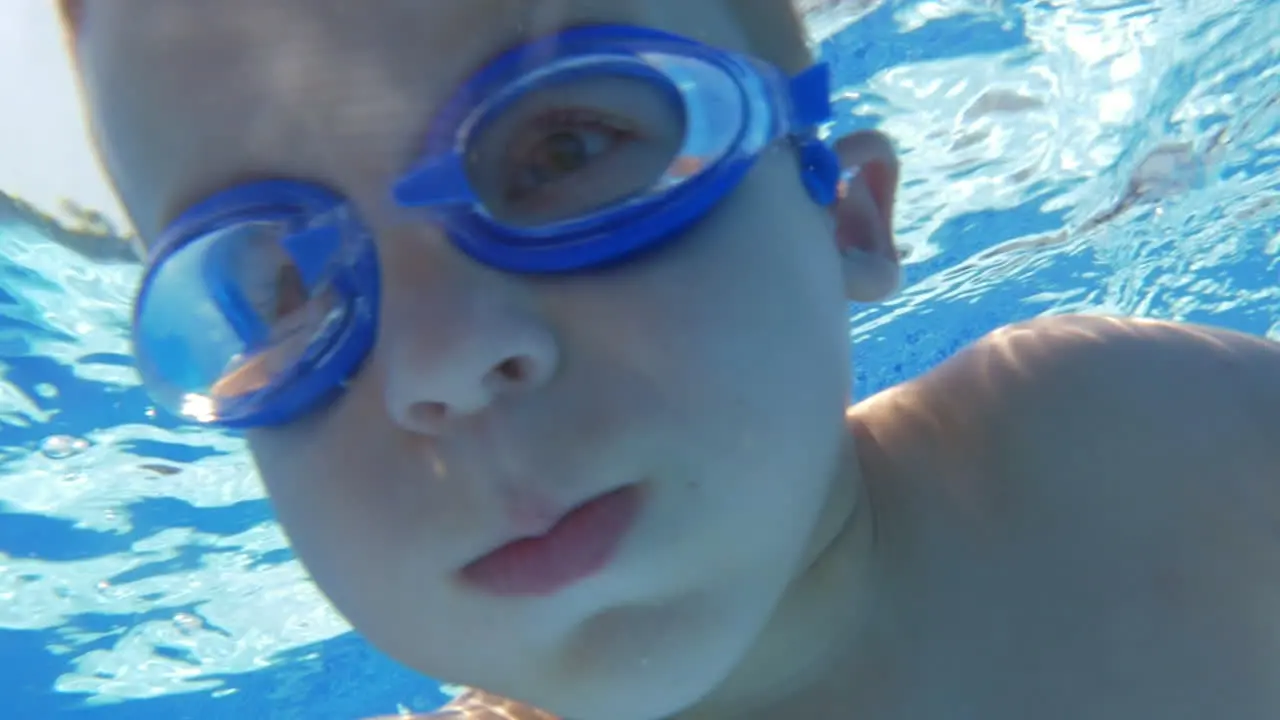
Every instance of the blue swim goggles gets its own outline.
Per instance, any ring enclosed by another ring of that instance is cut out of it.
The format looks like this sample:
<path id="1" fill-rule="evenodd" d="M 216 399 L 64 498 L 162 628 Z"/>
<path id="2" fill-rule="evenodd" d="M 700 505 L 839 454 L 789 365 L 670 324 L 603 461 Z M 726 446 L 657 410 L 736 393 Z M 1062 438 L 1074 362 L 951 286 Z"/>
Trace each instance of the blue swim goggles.
<path id="1" fill-rule="evenodd" d="M 838 161 L 816 132 L 831 116 L 828 69 L 820 64 L 794 77 L 749 56 L 725 52 L 679 36 L 628 26 L 595 26 L 570 29 L 508 51 L 475 74 L 441 109 L 429 130 L 420 160 L 392 187 L 393 200 L 443 228 L 457 248 L 480 263 L 517 274 L 570 273 L 612 265 L 677 237 L 733 191 L 765 148 L 785 138 L 794 146 L 803 182 L 816 203 L 833 202 L 840 174 Z M 314 184 L 282 180 L 243 185 L 221 192 L 186 210 L 156 242 L 134 309 L 135 356 L 145 384 L 159 406 L 196 422 L 235 428 L 281 425 L 319 408 L 339 394 L 375 344 L 381 284 L 374 241 L 346 199 Z"/>

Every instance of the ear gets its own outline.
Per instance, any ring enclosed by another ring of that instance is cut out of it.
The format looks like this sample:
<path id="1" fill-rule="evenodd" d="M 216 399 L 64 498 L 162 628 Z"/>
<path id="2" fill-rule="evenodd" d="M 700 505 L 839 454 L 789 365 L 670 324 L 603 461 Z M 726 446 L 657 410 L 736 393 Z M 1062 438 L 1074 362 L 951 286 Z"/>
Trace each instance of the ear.
<path id="1" fill-rule="evenodd" d="M 835 238 L 842 259 L 846 296 L 854 302 L 872 302 L 884 299 L 896 292 L 900 283 L 901 269 L 893 235 L 893 210 L 899 178 L 899 163 L 891 142 L 881 132 L 861 131 L 841 138 L 834 147 L 846 175 L 840 186 L 837 200 L 831 210 L 835 219 Z"/>

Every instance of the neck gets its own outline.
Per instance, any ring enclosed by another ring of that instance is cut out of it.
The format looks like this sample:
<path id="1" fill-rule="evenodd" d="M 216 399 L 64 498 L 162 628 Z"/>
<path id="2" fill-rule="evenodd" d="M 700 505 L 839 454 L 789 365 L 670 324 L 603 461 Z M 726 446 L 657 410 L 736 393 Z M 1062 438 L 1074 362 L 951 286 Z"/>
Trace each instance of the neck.
<path id="1" fill-rule="evenodd" d="M 829 709 L 852 683 L 851 668 L 863 665 L 872 650 L 867 640 L 878 593 L 874 509 L 868 485 L 864 480 L 853 436 L 850 432 L 824 511 L 813 533 L 806 564 L 792 581 L 768 624 L 738 667 L 722 685 L 695 707 L 678 716 L 680 720 L 717 720 L 721 718 L 790 717 L 805 716 L 799 709 L 815 705 Z"/>

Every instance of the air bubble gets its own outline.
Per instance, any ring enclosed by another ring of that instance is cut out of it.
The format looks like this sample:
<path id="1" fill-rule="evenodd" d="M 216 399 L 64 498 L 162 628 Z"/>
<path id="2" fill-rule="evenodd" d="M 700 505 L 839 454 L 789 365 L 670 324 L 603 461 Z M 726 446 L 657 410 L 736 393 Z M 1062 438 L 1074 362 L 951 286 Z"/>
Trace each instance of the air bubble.
<path id="1" fill-rule="evenodd" d="M 173 617 L 173 623 L 185 636 L 203 628 L 203 623 L 202 619 L 195 615 L 190 613 L 180 612 Z"/>
<path id="2" fill-rule="evenodd" d="M 50 459 L 66 459 L 82 453 L 89 448 L 90 444 L 86 439 L 65 435 L 55 435 L 47 438 L 41 443 L 40 452 Z"/>

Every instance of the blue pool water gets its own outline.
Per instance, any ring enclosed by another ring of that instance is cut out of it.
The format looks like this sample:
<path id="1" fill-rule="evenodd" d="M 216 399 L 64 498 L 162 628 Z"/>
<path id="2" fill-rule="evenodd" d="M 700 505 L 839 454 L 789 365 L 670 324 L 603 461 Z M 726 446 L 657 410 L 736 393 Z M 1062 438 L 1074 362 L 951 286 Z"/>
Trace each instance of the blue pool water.
<path id="1" fill-rule="evenodd" d="M 862 396 L 929 368 L 972 339 L 1006 322 L 1048 313 L 1107 312 L 1195 321 L 1280 338 L 1280 4 L 1274 0 L 1108 0 L 914 0 L 881 5 L 862 0 L 841 5 L 825 26 L 861 17 L 823 43 L 841 81 L 841 125 L 882 127 L 899 142 L 905 168 L 897 221 L 909 277 L 904 292 L 891 303 L 851 310 L 858 392 Z M 357 718 L 433 707 L 445 698 L 439 687 L 398 667 L 364 644 L 326 607 L 288 550 L 236 436 L 180 426 L 153 410 L 131 372 L 126 339 L 127 304 L 139 271 L 104 241 L 79 240 L 21 204 L 22 187 L 0 189 L 0 305 L 0 718 L 38 718 L 62 714 L 90 718 Z M 63 247 L 76 241 L 109 258 L 90 261 Z"/>

